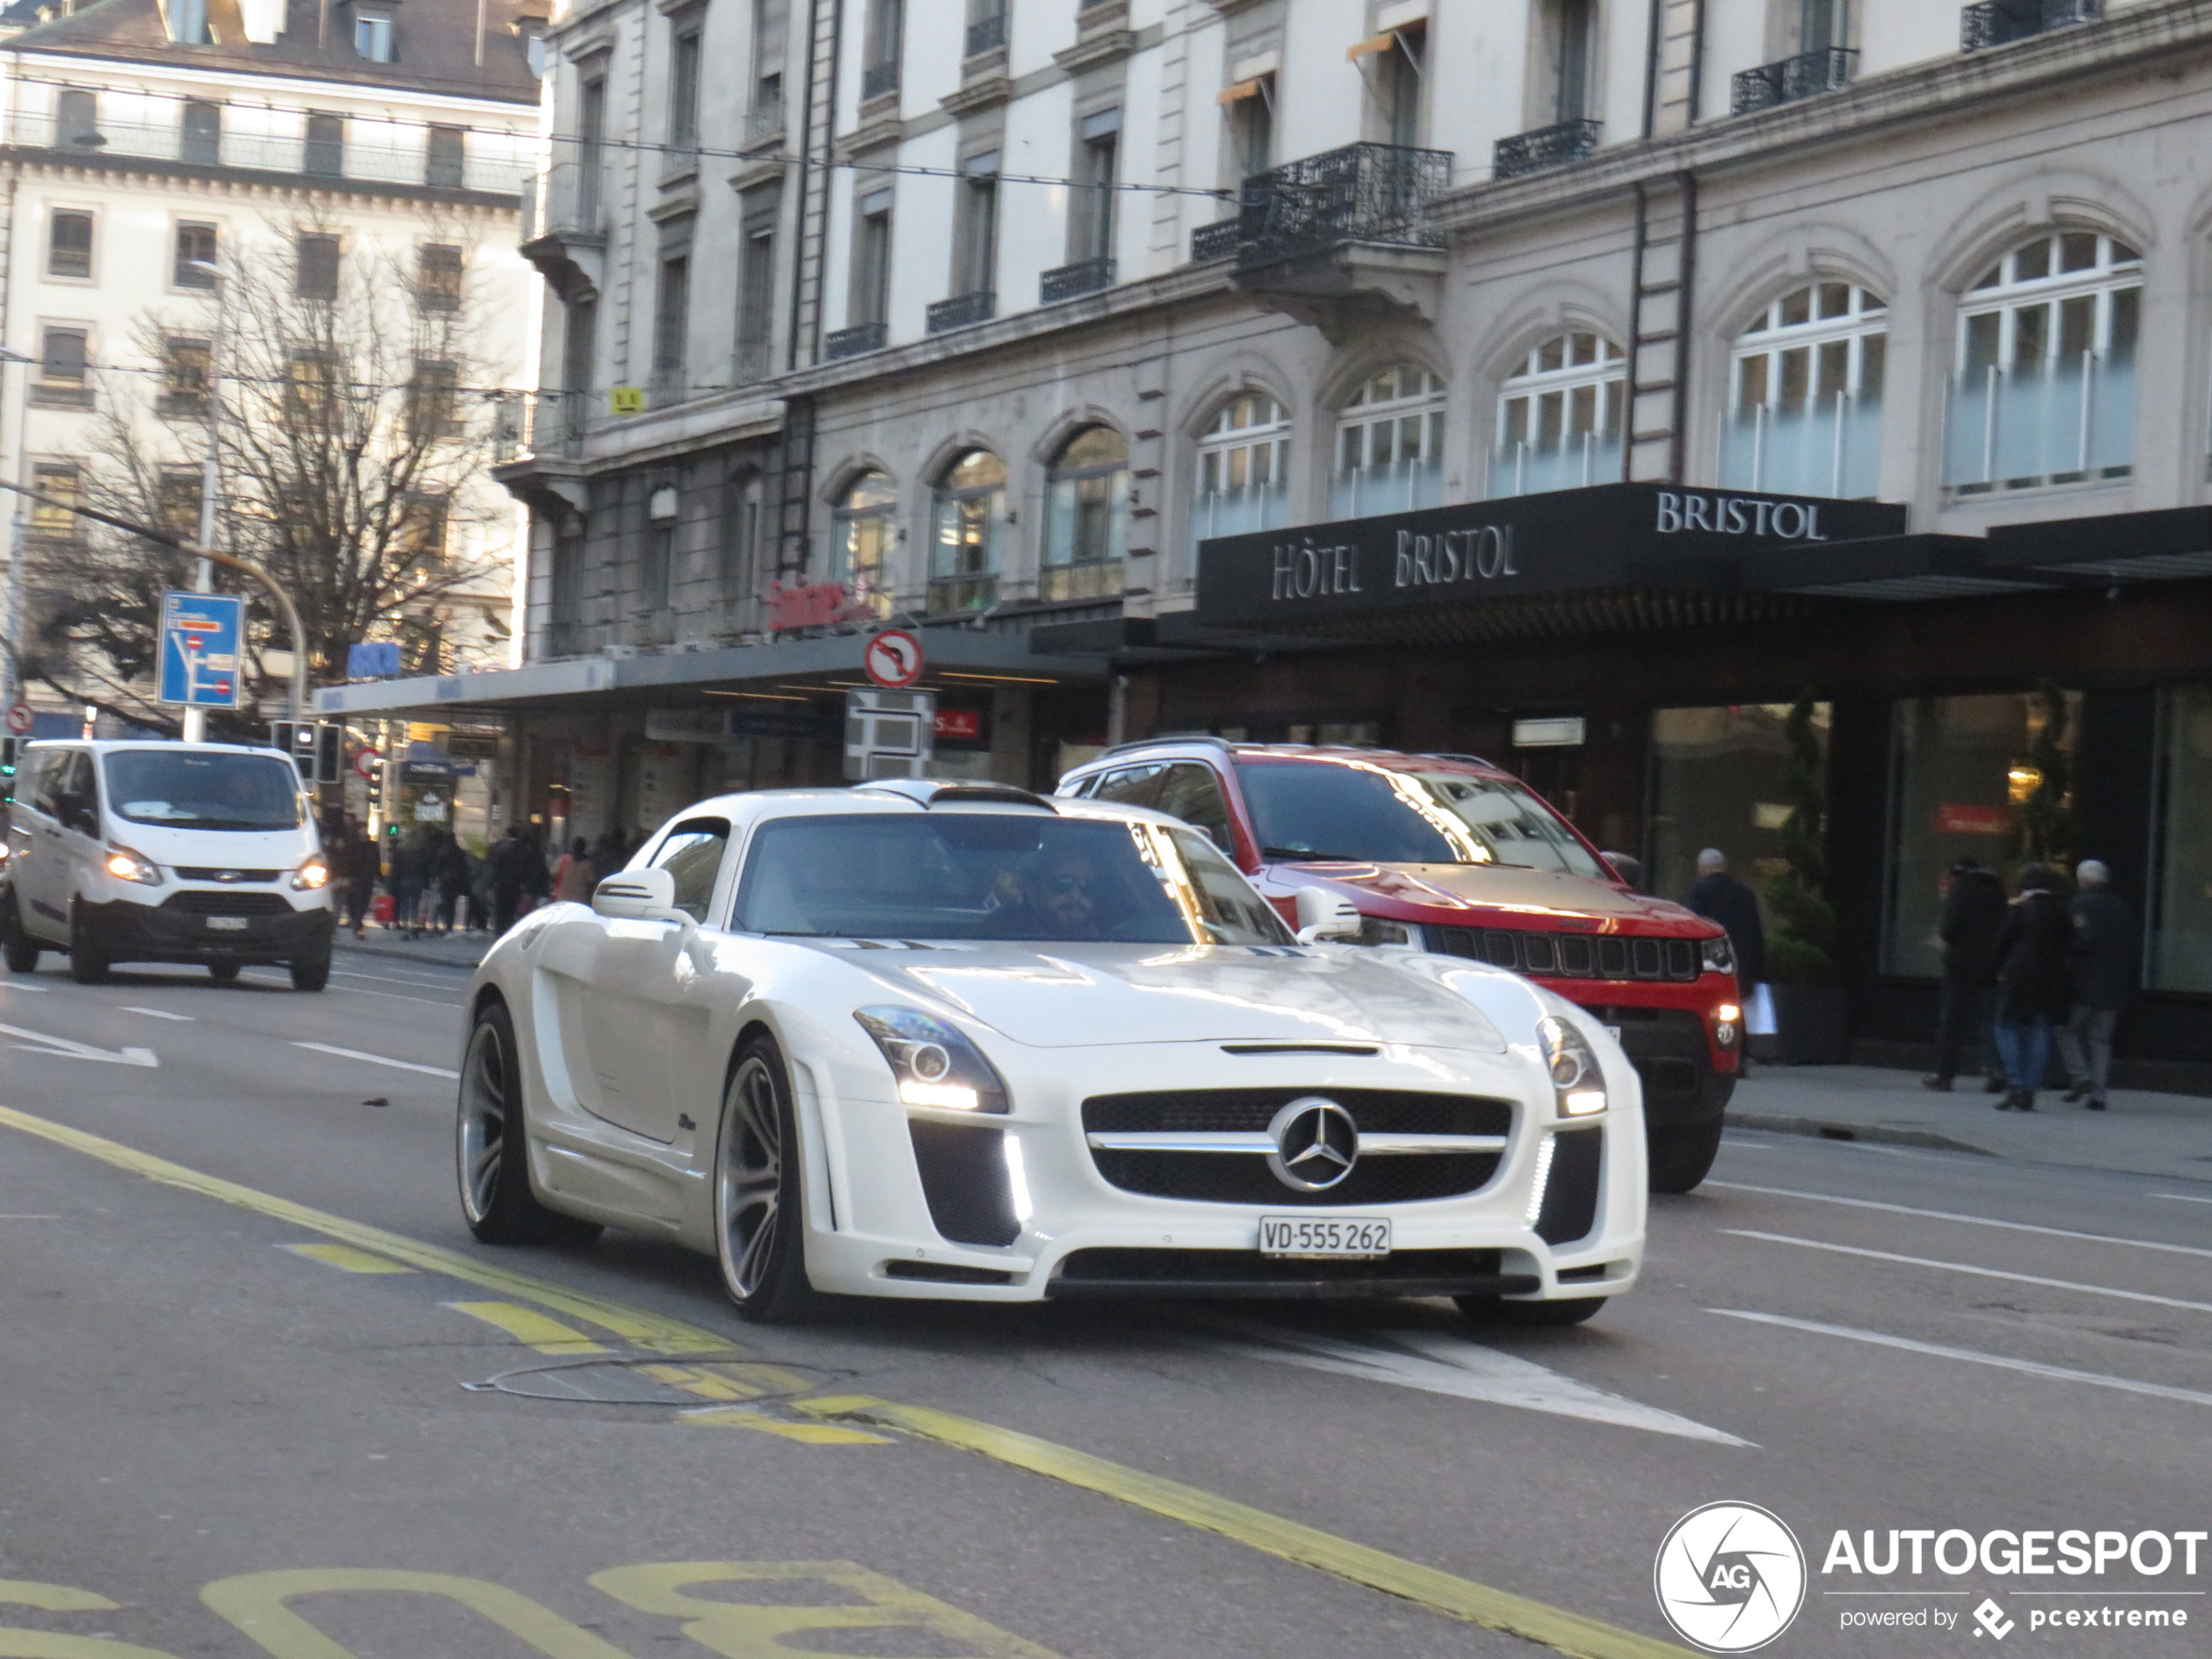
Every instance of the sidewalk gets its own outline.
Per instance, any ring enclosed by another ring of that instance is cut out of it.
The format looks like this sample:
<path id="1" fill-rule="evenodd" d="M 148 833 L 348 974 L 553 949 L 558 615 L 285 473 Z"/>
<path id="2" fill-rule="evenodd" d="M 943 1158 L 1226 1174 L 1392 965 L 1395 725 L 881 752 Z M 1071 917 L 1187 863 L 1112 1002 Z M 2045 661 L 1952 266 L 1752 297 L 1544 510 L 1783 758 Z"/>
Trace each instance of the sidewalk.
<path id="1" fill-rule="evenodd" d="M 1978 1077 L 1962 1076 L 1951 1094 L 1923 1089 L 1914 1071 L 1862 1066 L 1782 1067 L 1756 1064 L 1749 1078 L 1739 1083 L 1728 1110 L 1728 1122 L 1737 1127 L 1847 1139 L 1970 1151 L 2029 1162 L 2159 1176 L 2175 1181 L 2212 1182 L 2212 1098 L 2137 1090 L 2114 1090 L 2105 1114 L 2063 1103 L 2060 1090 L 2040 1093 L 2034 1114 L 1998 1112 Z"/>
<path id="2" fill-rule="evenodd" d="M 411 940 L 402 933 L 372 923 L 368 926 L 366 938 L 358 941 L 341 927 L 334 942 L 337 953 L 386 956 L 473 971 L 496 939 L 489 933 L 425 934 Z"/>

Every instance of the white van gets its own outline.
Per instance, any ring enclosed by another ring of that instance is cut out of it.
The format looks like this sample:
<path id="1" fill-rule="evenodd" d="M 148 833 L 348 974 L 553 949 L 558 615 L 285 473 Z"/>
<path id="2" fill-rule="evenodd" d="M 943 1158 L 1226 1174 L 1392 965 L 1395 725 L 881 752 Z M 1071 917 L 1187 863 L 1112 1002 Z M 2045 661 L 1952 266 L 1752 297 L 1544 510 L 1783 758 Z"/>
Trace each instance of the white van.
<path id="1" fill-rule="evenodd" d="M 295 990 L 320 992 L 327 982 L 334 926 L 334 894 L 308 798 L 292 760 L 273 750 L 226 745 L 137 741 L 47 741 L 27 745 L 16 782 L 4 887 L 0 887 L 0 936 L 10 972 L 33 973 L 44 949 L 66 950 L 78 983 L 99 983 L 115 961 L 205 963 L 217 980 L 233 980 L 245 964 L 287 965 Z"/>

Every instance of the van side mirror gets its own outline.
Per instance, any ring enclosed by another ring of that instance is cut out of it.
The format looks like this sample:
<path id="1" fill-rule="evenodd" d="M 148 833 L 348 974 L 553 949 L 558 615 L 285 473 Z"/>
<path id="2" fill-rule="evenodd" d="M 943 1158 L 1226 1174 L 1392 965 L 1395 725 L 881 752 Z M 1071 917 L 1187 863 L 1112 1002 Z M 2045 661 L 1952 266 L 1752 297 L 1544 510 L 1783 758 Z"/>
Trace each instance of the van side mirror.
<path id="1" fill-rule="evenodd" d="M 1294 898 L 1298 925 L 1296 936 L 1299 943 L 1323 941 L 1356 942 L 1361 934 L 1361 918 L 1353 902 L 1312 886 L 1299 887 Z"/>
<path id="2" fill-rule="evenodd" d="M 591 909 L 601 918 L 683 923 L 694 921 L 688 912 L 677 908 L 674 874 L 664 867 L 619 872 L 604 878 L 596 886 Z"/>

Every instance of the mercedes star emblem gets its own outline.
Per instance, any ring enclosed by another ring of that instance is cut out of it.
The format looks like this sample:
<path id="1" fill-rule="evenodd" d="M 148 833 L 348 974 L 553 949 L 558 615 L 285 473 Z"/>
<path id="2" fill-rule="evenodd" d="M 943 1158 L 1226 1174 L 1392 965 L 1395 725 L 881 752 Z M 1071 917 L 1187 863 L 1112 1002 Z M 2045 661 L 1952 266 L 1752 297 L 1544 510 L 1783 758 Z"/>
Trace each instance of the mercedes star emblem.
<path id="1" fill-rule="evenodd" d="M 1273 1144 L 1267 1156 L 1270 1169 L 1285 1185 L 1297 1190 L 1312 1192 L 1328 1190 L 1348 1177 L 1359 1157 L 1359 1134 L 1355 1120 L 1346 1108 L 1326 1097 L 1307 1095 L 1282 1106 L 1271 1123 L 1268 1132 Z"/>

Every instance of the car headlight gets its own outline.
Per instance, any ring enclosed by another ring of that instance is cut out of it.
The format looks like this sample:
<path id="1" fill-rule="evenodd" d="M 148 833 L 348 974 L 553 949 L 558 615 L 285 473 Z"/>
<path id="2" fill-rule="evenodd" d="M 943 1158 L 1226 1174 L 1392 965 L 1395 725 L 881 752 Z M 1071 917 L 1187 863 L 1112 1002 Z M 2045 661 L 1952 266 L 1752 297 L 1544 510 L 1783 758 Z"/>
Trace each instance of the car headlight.
<path id="1" fill-rule="evenodd" d="M 1360 930 L 1357 942 L 1363 946 L 1406 946 L 1413 943 L 1411 929 L 1403 922 L 1380 919 L 1363 914 L 1360 919 Z"/>
<path id="2" fill-rule="evenodd" d="M 1555 1016 L 1546 1016 L 1538 1022 L 1537 1033 L 1554 1093 L 1558 1115 L 1562 1117 L 1585 1116 L 1603 1111 L 1608 1104 L 1603 1076 L 1594 1050 L 1573 1023 Z"/>
<path id="3" fill-rule="evenodd" d="M 1729 935 L 1724 933 L 1702 941 L 1702 971 L 1734 974 L 1737 971 L 1737 958 Z"/>
<path id="4" fill-rule="evenodd" d="M 965 1035 L 945 1022 L 911 1008 L 888 1004 L 856 1009 L 854 1017 L 870 1035 L 890 1065 L 902 1104 L 965 1111 L 1002 1113 L 1008 1111 L 1008 1092 L 1002 1080 L 982 1054 Z"/>
<path id="5" fill-rule="evenodd" d="M 314 891 L 322 889 L 329 880 L 329 871 L 327 863 L 320 854 L 311 857 L 300 865 L 291 877 L 290 885 L 294 891 Z"/>
<path id="6" fill-rule="evenodd" d="M 161 885 L 163 879 L 159 867 L 135 851 L 120 846 L 109 846 L 104 864 L 107 873 L 115 878 L 151 886 Z"/>

